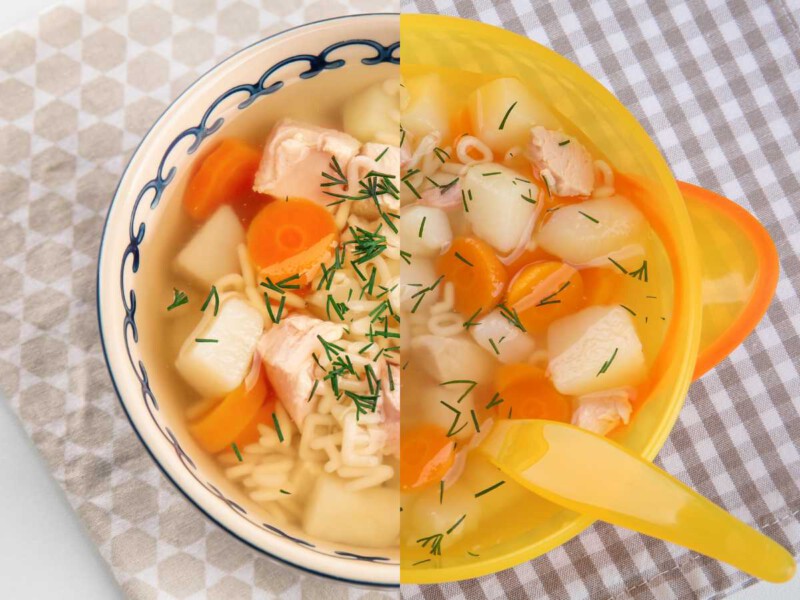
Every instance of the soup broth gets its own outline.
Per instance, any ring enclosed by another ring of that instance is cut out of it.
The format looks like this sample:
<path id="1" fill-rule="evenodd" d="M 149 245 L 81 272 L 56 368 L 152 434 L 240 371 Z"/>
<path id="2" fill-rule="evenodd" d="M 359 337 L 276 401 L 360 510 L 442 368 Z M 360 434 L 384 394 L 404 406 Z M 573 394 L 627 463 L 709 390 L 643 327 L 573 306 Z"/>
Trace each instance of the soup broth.
<path id="1" fill-rule="evenodd" d="M 505 476 L 476 450 L 494 421 L 531 418 L 569 422 L 601 435 L 621 436 L 658 377 L 658 356 L 666 335 L 672 302 L 672 278 L 667 256 L 648 218 L 637 183 L 616 170 L 612 161 L 559 112 L 557 104 L 516 79 L 442 70 L 404 69 L 402 197 L 401 238 L 405 260 L 402 273 L 403 375 L 404 400 L 401 443 L 402 566 L 409 569 L 467 563 L 484 553 L 500 554 L 504 545 L 513 548 L 519 535 L 550 531 L 555 520 L 572 518 L 566 511 L 532 494 Z"/>
<path id="2" fill-rule="evenodd" d="M 399 255 L 391 181 L 398 177 L 398 90 L 397 67 L 352 65 L 336 74 L 291 82 L 242 111 L 226 110 L 224 127 L 203 143 L 200 152 L 182 165 L 164 197 L 158 236 L 147 239 L 140 277 L 152 293 L 139 294 L 140 342 L 149 359 L 151 384 L 182 445 L 221 492 L 247 509 L 254 518 L 306 539 L 327 541 L 341 547 L 380 549 L 385 556 L 396 556 L 399 534 L 398 494 L 399 382 L 399 329 L 390 297 L 391 280 L 399 276 Z M 378 189 L 362 199 L 364 185 Z"/>

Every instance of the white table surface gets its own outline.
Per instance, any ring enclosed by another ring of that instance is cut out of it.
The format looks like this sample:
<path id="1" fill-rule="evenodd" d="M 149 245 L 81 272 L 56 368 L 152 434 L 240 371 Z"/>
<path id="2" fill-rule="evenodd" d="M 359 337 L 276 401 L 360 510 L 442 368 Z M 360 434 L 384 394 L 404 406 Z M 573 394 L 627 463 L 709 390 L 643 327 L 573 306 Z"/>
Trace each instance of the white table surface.
<path id="1" fill-rule="evenodd" d="M 122 598 L 122 594 L 79 520 L 66 501 L 63 492 L 51 477 L 41 457 L 0 395 L 0 472 L 0 481 L 7 482 L 0 497 L 0 598 L 15 598 L 27 600 L 85 600 Z M 7 30 L 60 2 L 52 0 L 26 0 L 22 2 L 2 2 L 0 9 L 0 32 Z M 760 583 L 732 596 L 732 600 L 781 600 L 800 597 L 800 575 L 789 584 L 781 586 Z"/>

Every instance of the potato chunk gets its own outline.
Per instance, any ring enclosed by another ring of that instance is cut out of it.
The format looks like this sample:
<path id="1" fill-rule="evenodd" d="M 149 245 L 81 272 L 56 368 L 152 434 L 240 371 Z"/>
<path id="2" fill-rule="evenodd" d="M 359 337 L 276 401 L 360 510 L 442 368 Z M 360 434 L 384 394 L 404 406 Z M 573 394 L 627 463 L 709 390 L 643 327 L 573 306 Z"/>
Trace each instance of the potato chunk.
<path id="1" fill-rule="evenodd" d="M 591 200 L 563 207 L 552 213 L 549 219 L 541 228 L 536 239 L 538 244 L 547 251 L 574 265 L 584 265 L 598 259 L 604 259 L 609 255 L 628 246 L 640 243 L 646 224 L 644 217 L 630 201 L 620 196 Z M 612 262 L 603 260 L 608 266 L 613 267 Z"/>
<path id="2" fill-rule="evenodd" d="M 238 245 L 245 242 L 245 232 L 236 214 L 230 206 L 223 205 L 205 222 L 175 259 L 175 269 L 178 274 L 205 288 L 209 287 L 220 278 L 230 273 L 240 273 L 240 268 L 237 250 Z"/>
<path id="3" fill-rule="evenodd" d="M 216 398 L 224 396 L 238 386 L 244 379 L 250 368 L 255 348 L 263 329 L 263 319 L 259 311 L 246 302 L 238 298 L 230 298 L 222 303 L 217 315 L 204 318 L 185 341 L 176 360 L 176 368 L 186 381 L 204 398 Z"/>
<path id="4" fill-rule="evenodd" d="M 449 220 L 445 212 L 441 209 L 427 206 L 416 205 L 402 210 L 400 224 L 401 247 L 413 256 L 428 257 L 434 257 L 439 255 L 450 245 L 453 237 Z"/>
<path id="5" fill-rule="evenodd" d="M 592 306 L 554 322 L 548 329 L 549 372 L 554 386 L 562 394 L 579 396 L 609 389 L 638 384 L 645 375 L 646 367 L 642 346 L 630 314 L 620 306 Z"/>

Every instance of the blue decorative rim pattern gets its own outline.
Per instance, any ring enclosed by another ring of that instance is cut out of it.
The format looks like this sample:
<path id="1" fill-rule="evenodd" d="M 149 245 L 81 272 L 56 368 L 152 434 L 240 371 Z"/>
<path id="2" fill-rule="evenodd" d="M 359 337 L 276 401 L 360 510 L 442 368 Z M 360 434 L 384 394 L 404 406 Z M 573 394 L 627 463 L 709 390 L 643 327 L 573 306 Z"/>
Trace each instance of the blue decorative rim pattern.
<path id="1" fill-rule="evenodd" d="M 174 450 L 184 468 L 199 484 L 221 500 L 239 517 L 254 525 L 314 552 L 336 558 L 366 562 L 377 562 L 394 566 L 400 564 L 386 557 L 361 555 L 346 551 L 336 550 L 332 553 L 319 549 L 312 543 L 293 536 L 272 525 L 254 521 L 243 507 L 225 496 L 216 486 L 200 477 L 194 462 L 184 450 L 173 432 L 156 418 L 155 412 L 159 411 L 158 401 L 150 388 L 149 378 L 143 362 L 133 357 L 130 339 L 138 345 L 138 329 L 136 323 L 136 295 L 131 286 L 126 287 L 126 267 L 130 265 L 130 274 L 136 274 L 140 263 L 140 246 L 145 239 L 146 227 L 143 221 L 136 228 L 136 217 L 143 200 L 150 194 L 149 205 L 151 211 L 157 208 L 163 193 L 176 174 L 175 165 L 164 173 L 166 163 L 176 146 L 186 138 L 194 138 L 186 153 L 190 155 L 199 149 L 203 141 L 222 127 L 225 118 L 218 116 L 210 126 L 208 122 L 216 108 L 224 101 L 237 94 L 245 94 L 245 98 L 235 106 L 240 111 L 252 105 L 258 98 L 275 93 L 285 86 L 281 80 L 268 83 L 269 78 L 288 65 L 305 62 L 309 67 L 298 76 L 302 79 L 310 79 L 324 72 L 345 66 L 346 60 L 331 57 L 336 51 L 346 47 L 365 47 L 374 51 L 374 55 L 361 58 L 363 65 L 399 64 L 399 41 L 386 46 L 374 40 L 358 38 L 337 42 L 327 47 L 318 54 L 300 54 L 285 59 L 273 65 L 260 76 L 257 82 L 237 85 L 225 91 L 212 102 L 197 125 L 184 130 L 170 142 L 163 154 L 154 178 L 146 183 L 139 192 L 132 208 L 129 225 L 129 242 L 123 254 L 120 266 L 119 289 L 125 314 L 122 325 L 128 359 L 141 388 L 142 398 L 154 424 Z M 101 237 L 97 276 L 97 310 L 101 341 L 105 360 L 116 393 L 126 415 L 137 435 L 160 470 L 194 506 L 219 526 L 241 541 L 271 558 L 307 572 L 339 581 L 377 587 L 396 587 L 398 585 L 346 579 L 312 570 L 271 554 L 241 537 L 226 527 L 206 511 L 178 485 L 145 442 L 132 419 L 121 396 L 110 362 L 103 333 L 102 311 L 100 302 L 102 259 L 109 221 L 121 184 L 143 143 L 173 105 L 194 86 L 195 82 L 170 104 L 154 124 L 137 147 L 123 173 L 108 212 Z M 274 38 L 298 29 L 315 26 L 323 22 L 377 15 L 372 14 L 332 18 L 303 25 L 260 40 L 241 50 L 213 68 L 210 72 L 240 53 Z"/>

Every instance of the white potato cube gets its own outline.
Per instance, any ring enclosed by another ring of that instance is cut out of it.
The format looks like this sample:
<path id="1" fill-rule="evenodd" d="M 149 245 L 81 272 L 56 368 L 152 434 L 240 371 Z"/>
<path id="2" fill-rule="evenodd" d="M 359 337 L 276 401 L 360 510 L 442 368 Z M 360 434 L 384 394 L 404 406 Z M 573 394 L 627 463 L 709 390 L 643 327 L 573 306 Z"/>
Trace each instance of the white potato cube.
<path id="1" fill-rule="evenodd" d="M 497 308 L 488 314 L 478 318 L 479 323 L 469 329 L 472 336 L 481 347 L 490 352 L 501 362 L 507 364 L 521 362 L 527 362 L 531 357 L 535 349 L 535 343 L 533 338 L 510 322 Z"/>
<path id="2" fill-rule="evenodd" d="M 515 146 L 525 146 L 529 139 L 532 125 L 541 125 L 549 129 L 559 129 L 559 123 L 552 111 L 540 100 L 536 97 L 516 78 L 498 78 L 478 88 L 468 99 L 468 108 L 473 132 L 476 136 L 489 145 L 496 155 L 501 155 Z"/>
<path id="3" fill-rule="evenodd" d="M 580 203 L 566 206 L 552 213 L 549 219 L 541 228 L 536 239 L 538 244 L 548 252 L 557 256 L 570 264 L 582 265 L 607 256 L 628 246 L 640 243 L 646 224 L 644 217 L 630 201 L 621 197 L 611 197 L 584 201 Z M 610 261 L 606 261 L 609 267 L 614 267 Z"/>
<path id="4" fill-rule="evenodd" d="M 206 221 L 178 255 L 174 265 L 176 272 L 202 287 L 209 287 L 220 278 L 230 273 L 239 273 L 240 269 L 237 247 L 245 241 L 245 232 L 236 214 L 230 206 L 223 205 Z"/>
<path id="5" fill-rule="evenodd" d="M 400 83 L 397 79 L 378 82 L 356 94 L 347 100 L 342 110 L 343 129 L 348 134 L 358 139 L 362 142 L 376 142 L 386 145 L 398 146 L 400 141 L 400 104 L 399 95 Z"/>
<path id="6" fill-rule="evenodd" d="M 437 382 L 456 380 L 473 380 L 479 383 L 486 383 L 491 381 L 495 363 L 492 355 L 464 334 L 450 337 L 442 337 L 434 335 L 421 335 L 413 339 L 411 343 L 415 361 Z"/>
<path id="7" fill-rule="evenodd" d="M 438 132 L 441 139 L 447 139 L 449 132 L 449 116 L 445 100 L 446 90 L 440 77 L 436 74 L 430 74 L 405 80 L 406 97 L 402 107 L 402 125 L 404 129 L 419 139 L 432 132 Z"/>
<path id="8" fill-rule="evenodd" d="M 323 474 L 318 479 L 306 506 L 303 518 L 303 528 L 309 535 L 331 542 L 371 548 L 388 548 L 397 543 L 400 531 L 399 492 L 395 489 L 381 487 L 355 491 L 348 490 L 344 481 L 336 475 Z"/>
<path id="9" fill-rule="evenodd" d="M 438 208 L 416 205 L 401 211 L 400 229 L 401 247 L 413 256 L 428 257 L 434 257 L 443 253 L 449 246 L 453 237 L 449 220 L 446 213 Z"/>
<path id="10" fill-rule="evenodd" d="M 236 298 L 230 298 L 222 303 L 216 317 L 210 314 L 201 321 L 184 343 L 176 361 L 176 368 L 185 380 L 204 398 L 222 397 L 240 385 L 250 368 L 255 348 L 263 329 L 263 319 L 259 311 L 243 300 Z"/>
<path id="11" fill-rule="evenodd" d="M 578 396 L 625 386 L 634 386 L 642 380 L 646 371 L 645 357 L 631 315 L 620 306 L 593 306 L 553 322 L 548 329 L 549 372 L 553 383 L 559 393 Z"/>
<path id="12" fill-rule="evenodd" d="M 466 217 L 476 235 L 488 243 L 501 253 L 508 253 L 517 247 L 526 233 L 531 231 L 531 220 L 536 218 L 537 206 L 524 199 L 522 195 L 535 199 L 537 195 L 537 185 L 516 180 L 520 177 L 518 173 L 497 163 L 483 163 L 469 168 L 463 179 L 462 187 L 471 199 L 466 201 L 470 209 Z"/>

